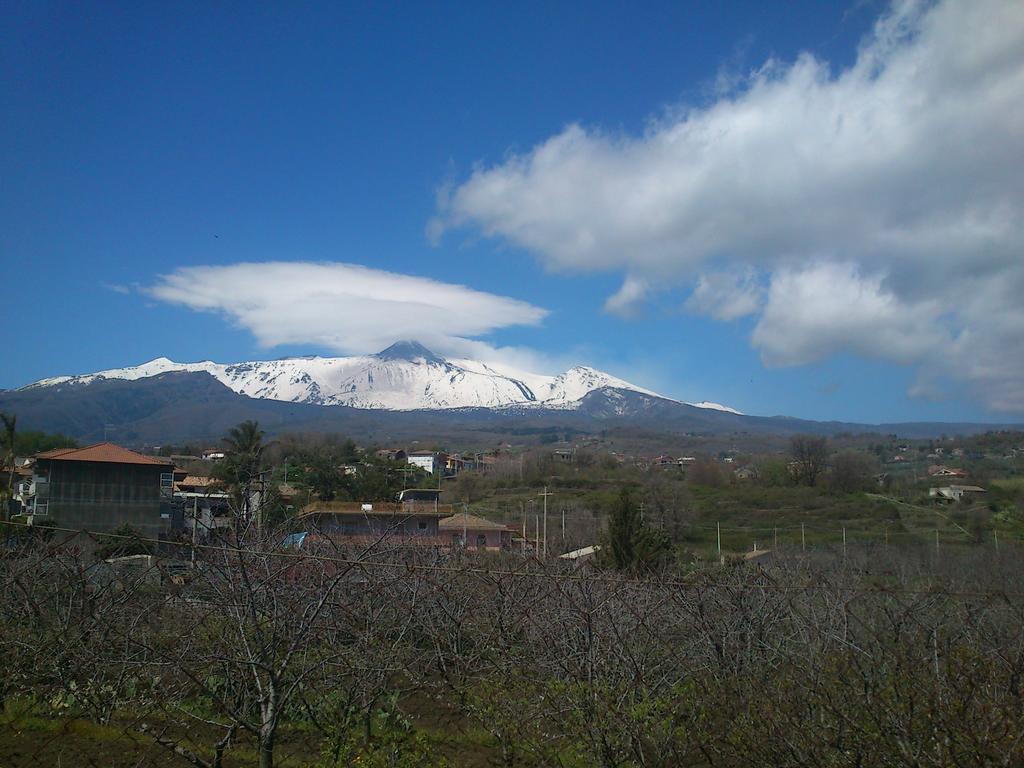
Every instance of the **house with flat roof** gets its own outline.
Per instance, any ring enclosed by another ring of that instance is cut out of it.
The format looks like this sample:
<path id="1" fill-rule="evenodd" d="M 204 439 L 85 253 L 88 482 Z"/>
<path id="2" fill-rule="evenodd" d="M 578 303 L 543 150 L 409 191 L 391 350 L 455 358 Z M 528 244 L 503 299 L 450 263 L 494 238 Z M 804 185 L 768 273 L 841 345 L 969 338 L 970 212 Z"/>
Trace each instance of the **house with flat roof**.
<path id="1" fill-rule="evenodd" d="M 173 514 L 173 465 L 160 458 L 143 455 L 109 442 L 105 442 L 80 448 L 63 448 L 36 454 L 30 494 L 24 510 L 32 522 L 50 519 L 64 527 L 97 532 L 108 532 L 126 523 L 145 536 L 160 537 L 170 532 Z"/>
<path id="2" fill-rule="evenodd" d="M 225 531 L 231 529 L 233 517 L 231 507 L 231 498 L 213 477 L 187 474 L 181 477 L 176 470 L 174 485 L 174 498 L 180 510 L 184 529 L 193 541 L 206 541 L 219 531 Z"/>
<path id="3" fill-rule="evenodd" d="M 311 529 L 335 537 L 365 538 L 387 536 L 426 542 L 438 544 L 439 520 L 453 514 L 453 506 L 438 504 L 436 492 L 431 489 L 410 489 L 401 493 L 397 502 L 315 501 L 303 508 L 300 517 Z"/>
<path id="4" fill-rule="evenodd" d="M 929 497 L 938 499 L 941 501 L 951 501 L 958 502 L 962 500 L 964 496 L 970 496 L 987 493 L 983 487 L 968 485 L 951 485 L 943 487 L 931 487 L 929 490 Z"/>

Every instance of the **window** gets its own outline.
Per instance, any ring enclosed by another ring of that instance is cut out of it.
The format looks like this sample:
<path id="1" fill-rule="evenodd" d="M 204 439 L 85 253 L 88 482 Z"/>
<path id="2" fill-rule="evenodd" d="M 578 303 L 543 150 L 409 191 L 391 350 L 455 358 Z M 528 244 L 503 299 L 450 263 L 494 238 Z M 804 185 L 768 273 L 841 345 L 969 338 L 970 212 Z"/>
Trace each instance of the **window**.
<path id="1" fill-rule="evenodd" d="M 173 473 L 161 473 L 160 478 L 160 498 L 170 499 L 173 495 Z"/>
<path id="2" fill-rule="evenodd" d="M 487 544 L 487 539 L 486 534 L 477 534 L 476 540 L 477 548 L 486 548 Z"/>
<path id="3" fill-rule="evenodd" d="M 427 529 L 427 525 L 426 521 L 420 521 L 418 525 L 419 530 L 425 530 Z"/>
<path id="4" fill-rule="evenodd" d="M 44 501 L 42 502 L 36 501 L 33 512 L 33 516 L 48 516 L 48 502 Z"/>

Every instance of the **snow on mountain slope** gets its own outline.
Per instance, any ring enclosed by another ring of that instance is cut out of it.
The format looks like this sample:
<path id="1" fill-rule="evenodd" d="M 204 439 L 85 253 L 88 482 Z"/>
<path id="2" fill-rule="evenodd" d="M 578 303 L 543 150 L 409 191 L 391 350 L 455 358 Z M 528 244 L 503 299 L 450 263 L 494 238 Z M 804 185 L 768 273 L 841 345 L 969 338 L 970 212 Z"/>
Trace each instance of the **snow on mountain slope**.
<path id="1" fill-rule="evenodd" d="M 592 368 L 578 366 L 556 376 L 527 373 L 470 360 L 441 358 L 416 342 L 399 342 L 375 355 L 344 357 L 302 357 L 228 364 L 210 362 L 178 363 L 162 357 L 140 365 L 77 376 L 61 376 L 41 380 L 25 388 L 86 384 L 101 379 L 135 380 L 174 371 L 206 372 L 237 393 L 255 398 L 326 405 L 344 405 L 358 408 L 398 410 L 524 406 L 575 409 L 581 399 L 591 391 L 606 388 L 629 390 L 657 397 L 655 393 Z M 698 404 L 702 407 L 729 408 L 712 404 Z"/>
<path id="2" fill-rule="evenodd" d="M 695 407 L 720 411 L 740 415 L 745 415 L 740 411 L 735 409 L 718 403 L 707 401 L 703 401 L 698 403 L 688 403 Z"/>
<path id="3" fill-rule="evenodd" d="M 472 360 L 452 360 L 461 367 L 506 377 L 523 383 L 533 392 L 535 399 L 528 400 L 536 405 L 548 408 L 574 408 L 582 397 L 594 390 L 604 388 L 626 389 L 658 397 L 662 396 L 601 371 L 585 366 L 576 366 L 556 376 L 528 373 L 495 364 L 487 365 Z"/>

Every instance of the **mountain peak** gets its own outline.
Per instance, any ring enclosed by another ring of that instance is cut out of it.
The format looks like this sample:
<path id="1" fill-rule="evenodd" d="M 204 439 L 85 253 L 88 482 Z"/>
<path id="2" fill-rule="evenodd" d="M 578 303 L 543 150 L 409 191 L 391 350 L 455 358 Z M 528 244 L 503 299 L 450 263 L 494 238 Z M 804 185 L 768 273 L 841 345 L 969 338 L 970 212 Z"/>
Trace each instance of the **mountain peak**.
<path id="1" fill-rule="evenodd" d="M 163 356 L 139 365 L 76 376 L 64 376 L 41 380 L 25 389 L 66 384 L 82 385 L 112 379 L 136 381 L 173 371 L 207 374 L 236 393 L 252 398 L 329 406 L 340 405 L 356 408 L 400 410 L 526 407 L 571 410 L 582 407 L 581 399 L 589 392 L 599 389 L 635 391 L 649 396 L 654 394 L 613 376 L 586 366 L 579 366 L 556 376 L 492 368 L 482 362 L 462 359 L 450 362 L 415 340 L 400 340 L 375 355 L 345 357 L 293 357 L 274 360 L 221 364 L 212 362 L 176 363 Z"/>
<path id="2" fill-rule="evenodd" d="M 428 362 L 443 363 L 444 359 L 438 356 L 417 341 L 413 340 L 400 340 L 374 355 L 379 359 L 390 360 L 399 360 L 414 361 L 422 358 Z"/>

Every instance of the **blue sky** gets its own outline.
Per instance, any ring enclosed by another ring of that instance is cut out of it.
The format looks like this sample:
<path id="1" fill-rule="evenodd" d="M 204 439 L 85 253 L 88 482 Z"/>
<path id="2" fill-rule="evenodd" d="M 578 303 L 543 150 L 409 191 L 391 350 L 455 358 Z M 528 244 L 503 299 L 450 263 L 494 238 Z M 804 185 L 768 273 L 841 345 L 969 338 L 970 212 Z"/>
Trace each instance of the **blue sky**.
<path id="1" fill-rule="evenodd" d="M 340 4 L 5 4 L 0 58 L 5 119 L 0 122 L 0 253 L 11 288 L 2 313 L 12 338 L 1 357 L 0 387 L 15 387 L 46 376 L 125 366 L 160 356 L 221 361 L 369 351 L 389 337 L 416 336 L 451 353 L 474 353 L 547 368 L 584 362 L 675 397 L 723 402 L 749 413 L 860 420 L 1008 420 L 1024 416 L 1024 364 L 1019 309 L 1005 293 L 1022 283 L 1021 189 L 1006 169 L 1020 168 L 1022 35 L 1009 3 L 889 4 L 850 2 L 466 4 L 344 7 Z M 913 62 L 948 61 L 974 25 L 996 25 L 995 10 L 1011 16 L 983 46 L 1003 67 L 966 57 L 925 80 Z M 316 272 L 310 263 L 336 263 L 379 271 Z M 966 306 L 949 281 L 961 281 L 980 306 Z M 295 262 L 293 270 L 266 272 L 266 263 Z M 419 313 L 410 291 L 438 310 Z M 954 149 L 926 136 L 956 136 Z M 950 112 L 946 97 L 964 100 Z"/>

